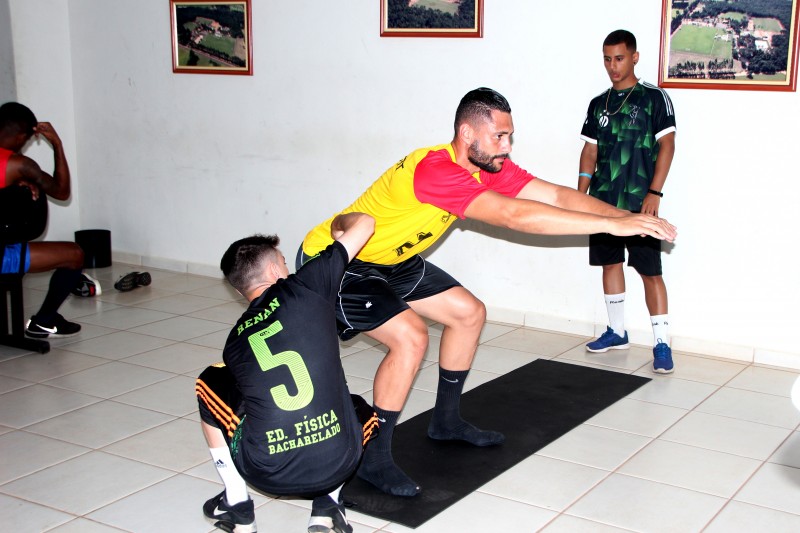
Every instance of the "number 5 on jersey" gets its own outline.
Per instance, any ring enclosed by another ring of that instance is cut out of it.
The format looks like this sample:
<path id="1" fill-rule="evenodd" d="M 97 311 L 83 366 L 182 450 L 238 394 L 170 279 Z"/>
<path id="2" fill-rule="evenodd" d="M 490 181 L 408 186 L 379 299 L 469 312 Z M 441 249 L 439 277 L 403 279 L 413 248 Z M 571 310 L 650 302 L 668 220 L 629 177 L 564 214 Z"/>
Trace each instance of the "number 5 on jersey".
<path id="1" fill-rule="evenodd" d="M 286 351 L 274 354 L 271 351 L 266 340 L 284 329 L 280 321 L 276 321 L 268 327 L 247 337 L 251 348 L 261 368 L 265 372 L 283 365 L 287 366 L 295 383 L 298 393 L 294 396 L 289 395 L 286 385 L 279 385 L 272 388 L 270 392 L 277 406 L 281 409 L 287 411 L 292 411 L 300 409 L 308 405 L 312 400 L 314 393 L 314 387 L 306 366 L 300 354 L 295 351 Z"/>

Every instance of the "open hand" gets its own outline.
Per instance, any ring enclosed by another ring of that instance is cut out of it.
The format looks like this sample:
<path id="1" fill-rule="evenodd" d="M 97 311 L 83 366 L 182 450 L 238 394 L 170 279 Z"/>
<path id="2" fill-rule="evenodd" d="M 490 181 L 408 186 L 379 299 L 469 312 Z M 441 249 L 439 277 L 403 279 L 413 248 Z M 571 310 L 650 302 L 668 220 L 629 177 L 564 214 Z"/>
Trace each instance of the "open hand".
<path id="1" fill-rule="evenodd" d="M 633 236 L 631 235 L 651 236 L 660 240 L 665 240 L 669 242 L 673 242 L 677 236 L 677 228 L 666 220 L 651 215 L 641 214 L 631 214 L 624 217 L 611 219 L 612 225 L 612 234 L 620 236 Z"/>

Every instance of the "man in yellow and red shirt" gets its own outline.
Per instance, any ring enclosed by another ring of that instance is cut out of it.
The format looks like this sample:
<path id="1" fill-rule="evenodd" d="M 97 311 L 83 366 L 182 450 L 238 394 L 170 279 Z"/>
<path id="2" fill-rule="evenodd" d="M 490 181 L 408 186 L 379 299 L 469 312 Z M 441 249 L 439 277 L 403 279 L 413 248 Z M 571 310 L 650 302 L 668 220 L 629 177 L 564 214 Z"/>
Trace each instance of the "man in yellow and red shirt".
<path id="1" fill-rule="evenodd" d="M 480 88 L 465 94 L 456 110 L 454 140 L 450 143 L 414 151 L 385 172 L 376 182 L 342 213 L 365 212 L 376 219 L 375 233 L 345 271 L 336 307 L 340 338 L 347 340 L 361 331 L 389 348 L 375 376 L 373 399 L 382 430 L 367 449 L 357 475 L 384 491 L 397 496 L 415 496 L 421 488 L 394 464 L 391 452 L 393 430 L 428 345 L 428 331 L 422 317 L 444 324 L 439 352 L 439 389 L 427 436 L 440 440 L 463 440 L 478 446 L 500 445 L 505 439 L 501 433 L 479 429 L 459 417 L 460 396 L 473 359 L 486 314 L 484 304 L 443 270 L 424 260 L 419 254 L 433 244 L 457 218 L 468 218 L 532 234 L 566 235 L 604 232 L 619 235 L 647 235 L 672 241 L 676 235 L 675 227 L 662 219 L 621 210 L 579 192 L 535 178 L 509 159 L 513 129 L 510 106 L 504 97 L 492 89 Z M 298 268 L 331 243 L 330 224 L 336 214 L 307 234 L 297 259 Z"/>

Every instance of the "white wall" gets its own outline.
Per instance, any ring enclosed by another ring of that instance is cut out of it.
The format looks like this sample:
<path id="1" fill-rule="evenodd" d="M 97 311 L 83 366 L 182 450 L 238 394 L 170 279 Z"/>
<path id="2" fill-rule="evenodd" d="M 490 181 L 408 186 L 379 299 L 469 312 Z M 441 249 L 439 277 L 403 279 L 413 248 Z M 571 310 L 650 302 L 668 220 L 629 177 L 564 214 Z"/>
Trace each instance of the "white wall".
<path id="1" fill-rule="evenodd" d="M 16 100 L 16 84 L 13 51 L 13 39 L 11 33 L 11 21 L 8 0 L 0 0 L 0 103 Z"/>
<path id="2" fill-rule="evenodd" d="M 23 0 L 8 0 L 11 16 L 17 100 L 31 108 L 39 121 L 50 121 L 62 140 L 72 175 L 72 194 L 70 199 L 64 202 L 51 200 L 47 231 L 43 237 L 48 240 L 74 240 L 74 230 L 80 229 L 80 215 L 78 205 L 81 177 L 75 132 L 75 111 L 73 107 L 73 72 L 71 59 L 68 4 L 63 0 L 38 0 L 34 2 Z M 24 153 L 37 161 L 43 169 L 51 173 L 54 167 L 52 150 L 46 140 L 36 138 L 24 148 Z"/>
<path id="3" fill-rule="evenodd" d="M 581 2 L 579 18 L 575 2 L 548 3 L 513 0 L 486 2 L 484 39 L 379 38 L 379 2 L 253 1 L 254 73 L 252 77 L 172 74 L 168 1 L 113 2 L 105 0 L 45 0 L 54 10 L 23 8 L 27 0 L 11 0 L 13 29 L 48 27 L 32 40 L 13 34 L 21 96 L 35 93 L 38 106 L 61 105 L 74 94 L 74 165 L 80 186 L 80 227 L 110 228 L 115 251 L 143 257 L 145 264 L 172 266 L 213 274 L 223 249 L 234 239 L 256 231 L 280 233 L 289 258 L 307 229 L 346 205 L 390 165 L 414 148 L 450 140 L 456 103 L 468 90 L 485 84 L 509 97 L 515 120 L 514 160 L 541 177 L 573 187 L 581 145 L 578 134 L 589 99 L 609 86 L 602 64 L 601 43 L 607 32 L 622 26 L 637 34 L 641 59 L 636 72 L 647 81 L 657 82 L 661 3 L 625 0 Z M 798 93 L 672 89 L 678 124 L 677 153 L 662 203 L 662 214 L 680 227 L 679 240 L 664 260 L 675 348 L 800 368 L 800 354 L 794 340 L 793 305 L 800 293 L 789 241 L 794 222 L 792 132 L 800 107 Z M 588 334 L 606 323 L 599 270 L 587 266 L 586 237 L 548 238 L 513 234 L 473 223 L 462 223 L 430 255 L 488 304 L 492 318 Z M 649 327 L 640 282 L 629 272 L 628 324 L 635 342 L 649 342 Z M 33 81 L 53 82 L 63 76 L 65 83 L 39 87 Z M 71 65 L 71 86 L 63 68 Z M 58 49 L 53 56 L 38 51 Z"/>

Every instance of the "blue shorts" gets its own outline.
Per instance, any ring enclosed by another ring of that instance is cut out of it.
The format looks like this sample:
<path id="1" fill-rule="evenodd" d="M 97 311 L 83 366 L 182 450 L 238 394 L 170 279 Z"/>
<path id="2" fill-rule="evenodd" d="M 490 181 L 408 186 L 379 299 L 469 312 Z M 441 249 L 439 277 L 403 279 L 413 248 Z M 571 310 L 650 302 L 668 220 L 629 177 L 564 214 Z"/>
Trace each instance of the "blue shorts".
<path id="1" fill-rule="evenodd" d="M 2 267 L 0 273 L 5 274 L 14 274 L 19 272 L 21 250 L 22 244 L 18 243 L 16 244 L 6 245 L 4 251 L 2 261 Z M 28 272 L 30 265 L 30 248 L 26 246 L 26 251 L 24 268 L 24 272 Z"/>

